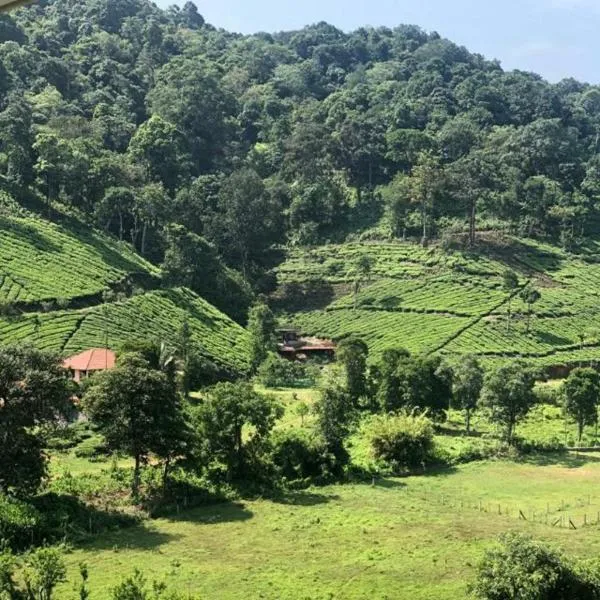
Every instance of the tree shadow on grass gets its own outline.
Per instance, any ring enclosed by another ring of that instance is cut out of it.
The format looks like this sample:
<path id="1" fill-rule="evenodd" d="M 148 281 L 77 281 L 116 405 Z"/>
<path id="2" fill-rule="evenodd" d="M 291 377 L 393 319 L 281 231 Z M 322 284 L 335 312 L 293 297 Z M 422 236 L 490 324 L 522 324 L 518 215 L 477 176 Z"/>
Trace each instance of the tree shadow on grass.
<path id="1" fill-rule="evenodd" d="M 247 508 L 242 502 L 224 502 L 207 506 L 203 506 L 182 511 L 178 514 L 172 514 L 164 518 L 172 522 L 176 521 L 203 524 L 211 524 L 242 521 L 249 520 L 254 516 L 252 511 Z"/>
<path id="2" fill-rule="evenodd" d="M 155 550 L 166 544 L 173 542 L 181 538 L 181 536 L 160 531 L 154 527 L 141 524 L 135 527 L 123 530 L 106 533 L 95 537 L 78 545 L 82 551 L 92 553 L 101 550 L 105 550 L 112 549 L 115 553 L 124 550 Z"/>
<path id="3" fill-rule="evenodd" d="M 516 460 L 517 463 L 539 466 L 555 466 L 565 468 L 579 468 L 591 463 L 600 463 L 600 454 L 596 455 L 588 453 L 584 454 L 571 451 L 563 451 L 565 452 L 546 453 L 542 454 L 538 453 L 527 454 L 523 455 Z"/>
<path id="4" fill-rule="evenodd" d="M 158 550 L 161 546 L 172 542 L 181 539 L 181 535 L 162 531 L 157 521 L 148 521 L 125 530 L 115 531 L 93 538 L 89 541 L 80 545 L 82 551 L 91 552 L 106 549 L 112 549 L 116 552 L 123 550 Z M 173 515 L 162 519 L 171 522 L 184 522 L 200 526 L 231 522 L 244 521 L 253 517 L 253 513 L 241 503 L 225 503 L 186 510 L 177 515 Z"/>
<path id="5" fill-rule="evenodd" d="M 339 496 L 335 494 L 326 494 L 314 492 L 302 491 L 290 491 L 283 494 L 273 497 L 272 501 L 276 503 L 294 506 L 314 506 L 331 502 L 339 499 Z"/>

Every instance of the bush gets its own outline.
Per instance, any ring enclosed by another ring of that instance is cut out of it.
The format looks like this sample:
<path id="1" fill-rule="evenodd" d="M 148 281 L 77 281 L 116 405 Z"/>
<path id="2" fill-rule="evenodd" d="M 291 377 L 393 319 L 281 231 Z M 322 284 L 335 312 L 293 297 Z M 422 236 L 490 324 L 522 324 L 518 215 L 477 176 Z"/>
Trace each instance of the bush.
<path id="1" fill-rule="evenodd" d="M 421 466 L 431 459 L 434 446 L 434 430 L 432 422 L 424 413 L 420 414 L 402 412 L 398 414 L 374 417 L 371 425 L 370 442 L 375 459 L 382 461 L 397 472 Z"/>
<path id="2" fill-rule="evenodd" d="M 107 451 L 104 438 L 96 434 L 82 441 L 74 450 L 74 455 L 78 458 L 84 458 L 92 460 L 100 458 L 105 460 L 107 456 Z"/>
<path id="3" fill-rule="evenodd" d="M 62 451 L 74 448 L 75 447 L 91 437 L 92 433 L 88 422 L 82 422 L 71 424 L 64 426 L 60 426 L 53 430 L 46 438 L 46 448 Z"/>
<path id="4" fill-rule="evenodd" d="M 545 386 L 539 385 L 534 388 L 534 394 L 536 398 L 536 404 L 546 404 L 556 406 L 560 406 L 562 403 L 560 388 L 554 388 L 550 386 Z"/>
<path id="5" fill-rule="evenodd" d="M 41 513 L 28 503 L 0 495 L 0 539 L 10 547 L 16 550 L 22 550 L 26 548 L 39 538 L 39 534 L 43 519 Z"/>
<path id="6" fill-rule="evenodd" d="M 500 539 L 500 546 L 487 550 L 477 570 L 477 578 L 470 588 L 470 596 L 483 600 L 511 600 L 518 598 L 525 600 L 595 600 L 600 597 L 600 573 L 598 569 L 568 561 L 562 554 L 527 537 L 512 533 L 504 536 Z"/>
<path id="7" fill-rule="evenodd" d="M 289 481 L 298 481 L 312 479 L 325 479 L 330 477 L 335 469 L 335 457 L 328 452 L 327 445 L 324 439 L 314 432 L 303 430 L 293 429 L 289 430 L 276 432 L 273 437 L 273 449 L 272 458 L 280 476 Z"/>
<path id="8" fill-rule="evenodd" d="M 280 387 L 288 387 L 309 386 L 314 384 L 315 377 L 308 365 L 298 362 L 285 359 L 275 354 L 270 354 L 260 366 L 258 370 L 258 377 L 261 383 L 267 387 L 275 388 Z"/>

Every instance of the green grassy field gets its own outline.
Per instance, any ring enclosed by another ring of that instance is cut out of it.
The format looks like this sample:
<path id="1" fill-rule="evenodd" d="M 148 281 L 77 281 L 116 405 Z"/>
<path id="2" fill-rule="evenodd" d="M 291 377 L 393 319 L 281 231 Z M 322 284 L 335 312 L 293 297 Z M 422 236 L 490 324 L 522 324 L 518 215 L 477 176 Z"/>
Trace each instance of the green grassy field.
<path id="1" fill-rule="evenodd" d="M 466 586 L 483 551 L 504 531 L 520 531 L 561 546 L 571 556 L 588 557 L 600 552 L 600 454 L 529 454 L 518 460 L 482 460 L 443 469 L 430 468 L 422 474 L 401 478 L 378 477 L 374 485 L 368 482 L 333 485 L 289 493 L 277 500 L 256 500 L 214 505 L 182 512 L 169 518 L 147 520 L 137 527 L 97 535 L 67 555 L 70 582 L 59 589 L 58 599 L 77 599 L 75 585 L 81 560 L 90 567 L 90 589 L 94 598 L 106 599 L 117 581 L 139 567 L 150 580 L 155 579 L 185 593 L 192 591 L 204 599 L 278 598 L 303 599 L 332 599 L 403 598 L 451 600 L 466 598 Z M 436 444 L 450 454 L 461 454 L 466 446 L 495 444 L 494 429 L 481 412 L 473 418 L 474 435 L 466 438 L 461 414 L 450 410 L 449 419 L 436 436 Z M 528 441 L 546 441 L 565 435 L 565 422 L 558 406 L 540 405 L 519 426 L 516 433 Z M 311 388 L 266 389 L 258 385 L 256 390 L 273 395 L 286 408 L 278 428 L 309 427 L 315 416 L 311 412 L 302 423 L 297 411 L 299 403 L 314 404 L 319 392 Z M 113 465 L 112 459 L 92 463 L 70 451 L 51 454 L 51 477 L 102 475 Z M 354 462 L 368 461 L 368 444 L 359 432 L 350 437 L 350 452 Z M 566 435 L 574 437 L 575 423 L 567 422 Z M 595 442 L 593 428 L 588 428 L 586 442 Z M 131 466 L 131 461 L 119 458 L 118 467 Z"/>
<path id="2" fill-rule="evenodd" d="M 600 463 L 596 457 L 566 457 L 521 463 L 482 462 L 417 477 L 380 480 L 373 486 L 366 484 L 336 485 L 294 493 L 278 502 L 262 500 L 195 509 L 172 518 L 148 522 L 143 526 L 99 536 L 91 543 L 76 549 L 68 556 L 69 572 L 75 581 L 80 560 L 90 565 L 90 588 L 95 598 L 107 598 L 110 588 L 137 565 L 151 579 L 164 580 L 181 592 L 194 591 L 204 599 L 277 598 L 320 599 L 403 598 L 453 600 L 465 597 L 466 585 L 482 552 L 502 531 L 519 530 L 560 545 L 571 555 L 592 556 L 600 552 L 600 540 L 595 523 L 600 506 Z M 568 515 L 577 525 L 576 531 L 544 524 Z M 62 586 L 58 598 L 77 598 L 73 584 Z M 519 519 L 519 509 L 527 520 Z M 582 526 L 586 514 L 588 525 Z"/>
<path id="3" fill-rule="evenodd" d="M 287 260 L 276 269 L 279 287 L 275 297 L 279 299 L 281 321 L 294 324 L 308 334 L 337 338 L 350 334 L 359 335 L 370 345 L 373 361 L 385 347 L 404 347 L 414 352 L 440 352 L 450 357 L 467 353 L 477 354 L 486 362 L 493 363 L 520 356 L 542 367 L 600 360 L 600 269 L 595 245 L 578 256 L 546 244 L 511 240 L 509 244 L 482 244 L 478 253 L 446 252 L 435 246 L 425 249 L 411 243 L 355 243 L 289 251 Z M 520 287 L 530 282 L 541 291 L 542 298 L 534 307 L 531 328 L 527 333 L 527 306 L 516 296 L 511 301 L 512 322 L 508 331 L 506 322 L 509 294 L 502 289 L 502 273 L 508 267 L 518 274 Z M 358 295 L 350 294 L 351 270 L 358 257 L 367 254 L 374 260 L 371 279 L 363 281 Z M 299 288 L 305 296 L 293 298 Z"/>

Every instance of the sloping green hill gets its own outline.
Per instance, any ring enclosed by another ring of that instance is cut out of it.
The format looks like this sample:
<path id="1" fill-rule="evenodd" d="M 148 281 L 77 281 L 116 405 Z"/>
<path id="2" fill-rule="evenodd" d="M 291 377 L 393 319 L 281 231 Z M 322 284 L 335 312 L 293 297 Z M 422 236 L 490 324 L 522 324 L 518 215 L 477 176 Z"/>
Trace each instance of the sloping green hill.
<path id="1" fill-rule="evenodd" d="M 569 254 L 557 247 L 531 242 L 505 240 L 484 244 L 479 253 L 447 252 L 437 247 L 425 249 L 410 243 L 354 243 L 291 251 L 287 259 L 277 270 L 279 285 L 276 298 L 282 309 L 281 318 L 297 325 L 307 333 L 336 338 L 353 333 L 359 335 L 367 341 L 375 358 L 385 347 L 405 347 L 413 352 L 440 352 L 447 355 L 473 353 L 488 361 L 500 361 L 512 357 L 522 357 L 542 366 L 560 365 L 600 359 L 600 259 L 595 244 L 580 254 Z M 527 332 L 527 307 L 516 292 L 510 302 L 513 319 L 507 324 L 509 294 L 502 288 L 502 274 L 508 268 L 518 274 L 520 289 L 529 283 L 541 292 L 541 299 L 534 305 L 529 332 Z M 362 282 L 358 293 L 354 294 L 352 268 L 360 255 L 369 255 L 374 261 L 370 279 Z"/>
<path id="2" fill-rule="evenodd" d="M 150 292 L 124 300 L 79 310 L 25 314 L 21 316 L 0 319 L 0 343 L 23 342 L 66 355 L 73 354 L 88 348 L 106 346 L 117 349 L 123 342 L 137 340 L 157 340 L 174 343 L 186 316 L 189 323 L 193 339 L 203 355 L 225 371 L 233 373 L 243 372 L 247 368 L 248 336 L 243 328 L 191 291 L 184 289 L 173 289 Z"/>
<path id="3" fill-rule="evenodd" d="M 195 344 L 206 358 L 213 362 L 224 372 L 236 374 L 247 370 L 248 334 L 243 328 L 199 296 L 187 289 L 148 290 L 142 293 L 103 304 L 101 294 L 131 275 L 141 275 L 152 281 L 152 287 L 159 287 L 159 269 L 136 254 L 128 244 L 118 242 L 73 220 L 61 226 L 36 216 L 17 217 L 1 215 L 0 220 L 0 297 L 4 316 L 0 318 L 0 344 L 23 342 L 66 355 L 90 348 L 107 346 L 116 349 L 125 341 L 155 339 L 174 343 L 183 323 L 187 317 Z"/>
<path id="4" fill-rule="evenodd" d="M 0 302 L 30 303 L 60 299 L 68 300 L 79 297 L 98 294 L 131 273 L 158 274 L 157 269 L 133 252 L 129 245 L 117 241 L 74 222 L 66 226 L 53 223 L 36 216 L 20 217 L 0 215 Z"/>

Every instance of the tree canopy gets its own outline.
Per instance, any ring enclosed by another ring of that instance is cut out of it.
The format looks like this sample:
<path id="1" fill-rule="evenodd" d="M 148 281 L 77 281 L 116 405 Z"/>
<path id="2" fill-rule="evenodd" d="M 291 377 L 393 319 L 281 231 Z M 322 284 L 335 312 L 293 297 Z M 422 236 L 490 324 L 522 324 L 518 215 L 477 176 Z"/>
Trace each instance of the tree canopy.
<path id="1" fill-rule="evenodd" d="M 596 153 L 600 118 L 599 87 L 568 80 L 552 85 L 533 73 L 503 71 L 498 64 L 416 26 L 364 27 L 347 33 L 323 22 L 294 31 L 239 36 L 208 24 L 193 5 L 162 10 L 147 0 L 87 1 L 61 0 L 27 6 L 3 17 L 3 40 L 0 49 L 0 185 L 27 205 L 45 204 L 49 215 L 58 202 L 137 247 L 156 262 L 163 262 L 169 224 L 177 223 L 213 244 L 219 256 L 250 279 L 260 276 L 266 249 L 280 242 L 315 243 L 345 236 L 350 230 L 368 227 L 383 217 L 389 235 L 409 235 L 426 240 L 447 230 L 463 232 L 472 246 L 479 228 L 499 227 L 522 235 L 553 236 L 568 247 L 599 230 L 600 166 Z"/>

